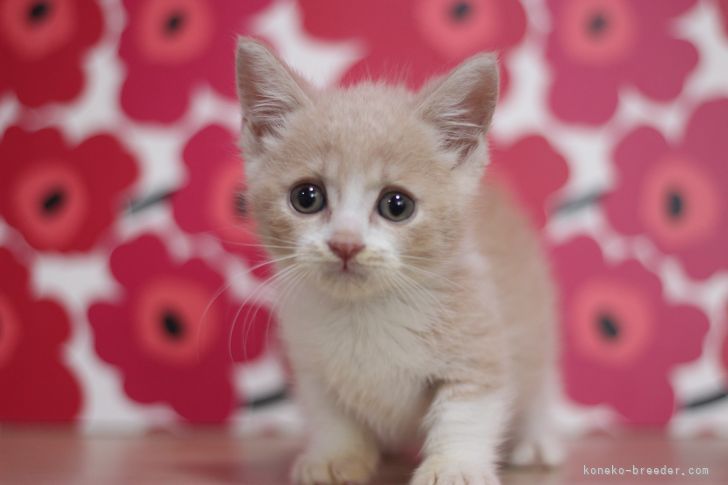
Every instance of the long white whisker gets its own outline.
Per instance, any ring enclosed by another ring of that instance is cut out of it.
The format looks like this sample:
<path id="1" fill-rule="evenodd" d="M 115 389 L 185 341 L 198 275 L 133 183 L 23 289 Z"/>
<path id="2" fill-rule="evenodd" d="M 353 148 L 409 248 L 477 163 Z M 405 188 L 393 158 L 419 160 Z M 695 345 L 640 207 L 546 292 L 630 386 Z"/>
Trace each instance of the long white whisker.
<path id="1" fill-rule="evenodd" d="M 292 292 L 309 276 L 310 272 L 305 270 L 305 267 L 287 281 L 286 285 L 275 299 L 279 302 L 285 301 Z M 269 341 L 270 321 L 276 308 L 271 308 L 271 312 L 269 316 L 268 323 L 266 329 L 266 342 Z"/>
<path id="2" fill-rule="evenodd" d="M 282 278 L 291 272 L 296 270 L 297 266 L 294 264 L 271 277 L 267 280 L 260 283 L 240 305 L 233 319 L 229 332 L 228 345 L 228 349 L 231 360 L 235 360 L 232 354 L 232 340 L 235 329 L 242 310 L 253 298 L 257 298 L 260 293 L 272 283 Z"/>
<path id="3" fill-rule="evenodd" d="M 451 286 L 462 290 L 466 290 L 466 288 L 459 284 L 438 273 L 432 272 L 410 264 L 403 263 L 403 268 L 407 270 L 417 272 L 426 276 L 432 277 L 439 282 L 447 283 Z"/>
<path id="4" fill-rule="evenodd" d="M 431 293 L 433 292 L 422 285 L 412 278 L 401 272 L 397 275 L 405 281 L 411 290 L 420 295 L 421 298 L 433 305 L 444 315 L 449 314 L 449 311 L 445 309 L 440 300 L 436 296 Z"/>
<path id="5" fill-rule="evenodd" d="M 249 335 L 253 325 L 255 324 L 258 314 L 262 306 L 261 304 L 255 304 L 255 311 L 250 319 L 250 312 L 247 312 L 244 318 L 245 329 L 243 337 L 243 357 L 246 362 L 248 358 L 247 352 Z M 278 284 L 284 281 L 287 286 L 289 281 L 293 280 L 297 276 L 298 266 L 293 266 L 294 270 L 290 272 L 284 277 L 275 283 Z M 270 317 L 269 319 L 266 325 L 270 324 Z M 266 330 L 266 340 L 267 338 L 267 328 Z"/>
<path id="6" fill-rule="evenodd" d="M 215 293 L 206 306 L 200 318 L 200 324 L 197 329 L 197 334 L 196 336 L 198 343 L 200 342 L 201 334 L 205 325 L 205 320 L 210 310 L 219 297 L 233 285 L 236 280 L 246 275 L 263 266 L 294 258 L 296 255 L 291 255 L 279 258 L 278 258 L 261 263 L 248 268 L 247 271 L 233 275 L 227 283 L 222 285 Z M 198 355 L 199 353 L 199 344 L 198 346 Z"/>

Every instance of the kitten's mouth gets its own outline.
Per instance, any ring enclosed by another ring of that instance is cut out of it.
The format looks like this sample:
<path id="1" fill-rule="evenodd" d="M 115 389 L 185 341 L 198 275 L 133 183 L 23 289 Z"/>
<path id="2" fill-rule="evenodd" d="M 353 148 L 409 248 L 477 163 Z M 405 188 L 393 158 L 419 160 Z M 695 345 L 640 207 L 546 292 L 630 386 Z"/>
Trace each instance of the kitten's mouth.
<path id="1" fill-rule="evenodd" d="M 365 277 L 365 273 L 361 265 L 355 262 L 349 261 L 341 262 L 336 263 L 327 269 L 326 273 L 331 277 L 337 278 L 354 279 L 361 279 Z"/>
<path id="2" fill-rule="evenodd" d="M 320 268 L 318 275 L 318 282 L 322 290 L 336 299 L 346 301 L 351 301 L 367 297 L 377 291 L 378 287 L 376 273 L 372 271 L 367 265 L 349 262 L 345 267 L 340 260 L 337 262 L 331 261 L 327 264 L 323 264 Z"/>
<path id="3" fill-rule="evenodd" d="M 348 263 L 344 262 L 339 267 L 339 273 L 344 275 L 351 276 L 362 276 L 362 272 L 359 266 L 354 263 Z"/>

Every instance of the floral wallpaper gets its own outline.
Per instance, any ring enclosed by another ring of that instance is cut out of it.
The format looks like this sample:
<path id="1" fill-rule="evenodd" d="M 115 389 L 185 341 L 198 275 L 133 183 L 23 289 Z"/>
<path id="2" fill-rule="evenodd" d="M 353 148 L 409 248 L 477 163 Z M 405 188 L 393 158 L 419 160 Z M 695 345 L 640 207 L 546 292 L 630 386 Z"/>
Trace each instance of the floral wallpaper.
<path id="1" fill-rule="evenodd" d="M 500 104 L 488 139 L 493 157 L 486 177 L 510 189 L 541 232 L 561 289 L 561 420 L 574 426 L 668 426 L 674 433 L 728 432 L 728 83 L 728 2 L 721 0 L 667 0 L 656 2 L 617 0 L 220 0 L 0 0 L 0 422 L 80 421 L 90 425 L 120 424 L 145 428 L 169 423 L 221 423 L 290 427 L 288 370 L 276 339 L 276 323 L 264 282 L 272 274 L 246 210 L 243 157 L 236 145 L 239 120 L 234 81 L 234 36 L 245 33 L 263 39 L 318 86 L 345 85 L 369 78 L 405 83 L 414 89 L 480 50 L 498 52 L 503 80 Z"/>

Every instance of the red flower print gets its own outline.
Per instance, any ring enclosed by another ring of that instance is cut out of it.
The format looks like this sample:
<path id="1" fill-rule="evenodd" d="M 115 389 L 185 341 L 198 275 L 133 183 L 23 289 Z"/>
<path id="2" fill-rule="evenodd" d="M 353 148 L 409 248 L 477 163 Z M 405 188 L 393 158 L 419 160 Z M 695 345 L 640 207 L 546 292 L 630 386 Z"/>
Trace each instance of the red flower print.
<path id="1" fill-rule="evenodd" d="M 235 94 L 234 69 L 234 53 L 235 37 L 245 25 L 247 19 L 271 3 L 270 0 L 225 0 L 216 2 L 192 0 L 124 0 L 128 21 L 121 38 L 119 52 L 127 67 L 127 77 L 122 87 L 121 104 L 125 112 L 133 118 L 146 121 L 171 122 L 181 117 L 187 108 L 190 92 L 199 85 L 208 84 L 220 94 L 233 98 Z"/>
<path id="2" fill-rule="evenodd" d="M 356 39 L 366 43 L 367 55 L 343 75 L 343 83 L 348 84 L 372 77 L 396 82 L 406 78 L 411 87 L 416 88 L 433 75 L 446 71 L 469 56 L 482 51 L 495 51 L 503 54 L 520 42 L 526 31 L 526 15 L 519 1 L 511 0 L 400 0 L 395 2 L 387 0 L 357 0 L 342 2 L 335 0 L 299 0 L 305 30 L 320 38 L 333 40 Z"/>
<path id="3" fill-rule="evenodd" d="M 69 101 L 80 93 L 84 83 L 81 60 L 91 46 L 99 40 L 103 28 L 101 11 L 94 0 L 0 0 L 0 88 L 0 94 L 13 90 L 22 103 L 33 108 L 52 101 Z M 50 75 L 54 81 L 49 82 Z"/>
<path id="4" fill-rule="evenodd" d="M 167 403 L 183 418 L 196 422 L 221 422 L 230 414 L 236 404 L 231 378 L 233 362 L 254 359 L 262 353 L 270 315 L 265 308 L 235 304 L 225 290 L 225 281 L 201 260 L 195 259 L 180 264 L 172 260 L 160 240 L 153 236 L 145 235 L 116 249 L 112 254 L 110 264 L 113 275 L 124 288 L 122 297 L 116 303 L 95 303 L 88 311 L 95 338 L 95 350 L 103 360 L 119 368 L 123 376 L 125 393 L 140 403 Z"/>
<path id="5" fill-rule="evenodd" d="M 547 42 L 546 55 L 555 71 L 550 92 L 550 104 L 555 114 L 566 121 L 598 124 L 607 121 L 616 110 L 619 90 L 624 85 L 634 86 L 643 94 L 657 101 L 673 100 L 681 91 L 687 76 L 698 63 L 697 49 L 689 42 L 672 37 L 673 20 L 693 5 L 696 0 L 668 0 L 656 2 L 635 2 L 627 0 L 547 0 L 552 13 L 553 30 Z"/>
<path id="6" fill-rule="evenodd" d="M 675 400 L 668 376 L 675 365 L 696 359 L 700 355 L 703 341 L 709 327 L 707 317 L 696 308 L 685 305 L 670 305 L 663 300 L 660 280 L 634 260 L 614 265 L 605 262 L 596 243 L 585 237 L 580 237 L 557 248 L 552 252 L 563 295 L 563 372 L 567 393 L 577 402 L 593 405 L 603 403 L 611 405 L 628 423 L 654 425 L 668 422 L 674 410 Z"/>
<path id="7" fill-rule="evenodd" d="M 49 128 L 30 133 L 16 127 L 9 127 L 0 143 L 0 213 L 8 223 L 18 229 L 30 245 L 37 249 L 64 252 L 89 250 L 113 221 L 120 208 L 121 196 L 137 177 L 137 167 L 131 155 L 111 135 L 97 135 L 87 139 L 75 147 L 69 147 L 58 130 Z"/>
<path id="8" fill-rule="evenodd" d="M 728 183 L 728 166 L 725 161 L 728 145 L 725 128 L 728 124 L 728 98 L 704 103 L 692 115 L 683 138 L 679 143 L 671 144 L 655 129 L 644 127 L 638 128 L 626 136 L 615 149 L 614 159 L 618 173 L 617 186 L 605 201 L 606 215 L 615 228 L 627 234 L 647 234 L 662 251 L 676 256 L 682 262 L 687 273 L 696 278 L 704 278 L 719 270 L 728 268 L 728 252 L 725 247 L 728 236 L 728 196 L 724 193 Z"/>
<path id="9" fill-rule="evenodd" d="M 502 148 L 497 144 L 492 144 L 491 156 L 492 162 L 486 173 L 486 177 L 509 189 L 529 215 L 536 226 L 540 228 L 546 224 L 549 200 L 553 194 L 565 184 L 568 177 L 568 166 L 563 156 L 554 149 L 546 139 L 538 135 L 529 135 L 517 141 L 509 147 Z"/>
<path id="10" fill-rule="evenodd" d="M 254 274 L 261 277 L 270 275 L 270 265 L 265 264 L 268 256 L 260 247 L 255 235 L 255 225 L 247 214 L 244 196 L 245 184 L 243 162 L 238 154 L 234 135 L 226 129 L 218 125 L 212 125 L 203 129 L 190 139 L 184 150 L 183 156 L 188 175 L 187 183 L 173 196 L 172 205 L 175 219 L 182 229 L 191 233 L 204 233 L 216 237 L 227 250 L 244 258 L 253 269 Z"/>
<path id="11" fill-rule="evenodd" d="M 28 272 L 11 254 L 7 249 L 0 247 L 0 327 L 0 415 L 0 422 L 69 421 L 78 415 L 81 405 L 80 387 L 69 370 L 62 363 L 62 346 L 69 336 L 70 330 L 69 320 L 62 307 L 56 302 L 46 299 L 35 299 L 30 293 Z"/>
<path id="12" fill-rule="evenodd" d="M 724 31 L 728 36 L 728 0 L 718 0 L 719 11 L 722 21 Z"/>

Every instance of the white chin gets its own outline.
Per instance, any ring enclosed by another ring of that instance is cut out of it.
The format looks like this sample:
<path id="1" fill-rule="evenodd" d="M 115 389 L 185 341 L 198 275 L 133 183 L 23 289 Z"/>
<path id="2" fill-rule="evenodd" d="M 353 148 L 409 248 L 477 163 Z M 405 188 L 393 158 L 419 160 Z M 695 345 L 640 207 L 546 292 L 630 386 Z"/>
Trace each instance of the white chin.
<path id="1" fill-rule="evenodd" d="M 330 268 L 322 272 L 321 277 L 322 289 L 338 298 L 355 300 L 365 296 L 369 296 L 377 292 L 379 287 L 370 272 L 360 267 L 350 267 L 345 269 L 339 266 L 334 269 Z"/>

